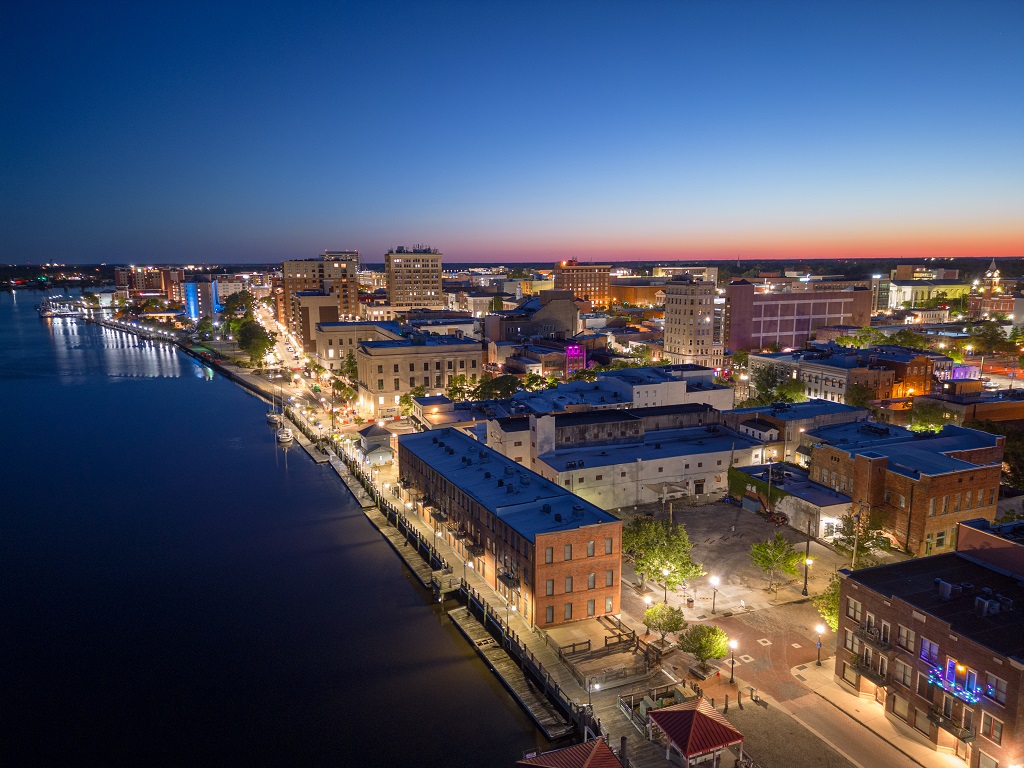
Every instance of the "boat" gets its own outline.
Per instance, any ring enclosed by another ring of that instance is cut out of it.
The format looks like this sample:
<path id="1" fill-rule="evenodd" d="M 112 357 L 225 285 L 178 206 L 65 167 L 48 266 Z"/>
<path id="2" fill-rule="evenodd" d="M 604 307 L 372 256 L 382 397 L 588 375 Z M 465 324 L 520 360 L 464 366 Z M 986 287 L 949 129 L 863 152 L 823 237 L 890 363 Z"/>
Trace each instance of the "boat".
<path id="1" fill-rule="evenodd" d="M 291 429 L 287 427 L 282 427 L 277 432 L 277 442 L 283 444 L 291 443 L 294 439 L 293 433 Z"/>
<path id="2" fill-rule="evenodd" d="M 277 398 L 272 396 L 271 408 L 267 413 L 267 423 L 273 426 L 281 426 L 283 423 L 283 413 L 277 410 Z"/>

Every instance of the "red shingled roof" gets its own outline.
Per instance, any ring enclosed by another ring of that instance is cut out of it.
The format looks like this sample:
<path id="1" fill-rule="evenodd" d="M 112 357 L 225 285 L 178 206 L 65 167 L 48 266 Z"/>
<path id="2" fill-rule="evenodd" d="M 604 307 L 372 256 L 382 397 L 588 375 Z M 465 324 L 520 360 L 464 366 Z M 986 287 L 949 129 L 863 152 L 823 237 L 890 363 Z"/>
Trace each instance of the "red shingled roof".
<path id="1" fill-rule="evenodd" d="M 702 697 L 687 702 L 655 710 L 649 710 L 648 716 L 665 734 L 672 744 L 687 758 L 693 758 L 743 741 L 743 735 L 738 731 Z"/>
<path id="2" fill-rule="evenodd" d="M 581 744 L 541 754 L 536 757 L 521 760 L 516 763 L 516 768 L 536 766 L 543 768 L 623 768 L 613 752 L 602 739 L 596 739 Z"/>

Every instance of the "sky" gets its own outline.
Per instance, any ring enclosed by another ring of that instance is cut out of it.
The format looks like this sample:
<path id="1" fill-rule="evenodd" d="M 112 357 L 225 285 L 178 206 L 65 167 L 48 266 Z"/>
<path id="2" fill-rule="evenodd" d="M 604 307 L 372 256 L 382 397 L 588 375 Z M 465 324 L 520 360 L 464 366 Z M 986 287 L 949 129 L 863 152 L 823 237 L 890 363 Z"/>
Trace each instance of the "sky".
<path id="1" fill-rule="evenodd" d="M 707 0 L 451 2 L 167 3 L 48 2 L 4 2 L 0 23 L 0 262 L 262 262 L 313 257 L 327 249 L 356 248 L 373 263 L 391 246 L 429 244 L 451 261 L 634 260 L 1024 255 L 1024 2 Z"/>

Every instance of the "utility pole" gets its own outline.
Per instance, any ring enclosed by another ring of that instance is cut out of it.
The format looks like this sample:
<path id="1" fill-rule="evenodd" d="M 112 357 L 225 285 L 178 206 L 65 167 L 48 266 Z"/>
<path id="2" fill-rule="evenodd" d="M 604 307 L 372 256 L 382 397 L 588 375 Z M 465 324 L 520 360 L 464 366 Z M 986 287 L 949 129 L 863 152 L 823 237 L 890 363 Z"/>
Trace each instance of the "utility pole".
<path id="1" fill-rule="evenodd" d="M 809 516 L 807 528 L 807 536 L 804 569 L 804 583 L 802 593 L 803 597 L 808 595 L 808 575 L 810 564 L 809 551 L 811 539 L 811 531 L 812 521 Z"/>

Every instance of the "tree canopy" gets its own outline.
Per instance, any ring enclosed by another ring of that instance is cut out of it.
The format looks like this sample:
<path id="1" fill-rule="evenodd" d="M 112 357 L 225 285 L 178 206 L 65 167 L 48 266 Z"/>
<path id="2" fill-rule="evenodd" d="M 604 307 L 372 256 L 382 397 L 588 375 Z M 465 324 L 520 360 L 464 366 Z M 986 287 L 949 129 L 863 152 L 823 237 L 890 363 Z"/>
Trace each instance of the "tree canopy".
<path id="1" fill-rule="evenodd" d="M 773 538 L 752 544 L 749 555 L 754 565 L 763 571 L 768 575 L 768 589 L 773 588 L 776 571 L 795 576 L 799 574 L 799 565 L 803 557 L 784 536 L 781 532 L 776 532 Z"/>
<path id="2" fill-rule="evenodd" d="M 250 319 L 243 322 L 238 333 L 238 346 L 249 355 L 251 361 L 255 362 L 262 359 L 273 347 L 276 334 L 269 334 L 259 322 Z"/>
<path id="3" fill-rule="evenodd" d="M 666 603 L 656 603 L 646 610 L 644 614 L 644 624 L 651 629 L 659 632 L 663 643 L 668 633 L 680 631 L 686 627 L 686 623 L 683 618 L 683 613 L 681 609 L 670 606 Z"/>
<path id="4" fill-rule="evenodd" d="M 661 579 L 669 589 L 674 589 L 687 581 L 705 574 L 701 564 L 694 562 L 691 556 L 692 545 L 683 525 L 673 526 L 668 521 L 645 517 L 636 517 L 623 529 L 622 542 L 623 552 L 633 560 L 635 571 L 643 583 L 650 579 Z"/>
<path id="5" fill-rule="evenodd" d="M 910 409 L 910 422 L 907 428 L 916 432 L 939 432 L 945 424 L 952 423 L 948 412 L 940 401 L 918 398 L 914 402 Z"/>
<path id="6" fill-rule="evenodd" d="M 728 635 L 719 627 L 709 624 L 690 625 L 679 637 L 677 645 L 679 649 L 694 656 L 702 669 L 707 670 L 707 660 L 725 658 L 728 654 Z"/>
<path id="7" fill-rule="evenodd" d="M 837 573 L 833 573 L 826 589 L 820 594 L 811 599 L 822 618 L 834 633 L 838 628 L 840 592 L 841 579 Z"/>
<path id="8" fill-rule="evenodd" d="M 842 552 L 852 555 L 856 541 L 857 561 L 867 565 L 867 559 L 862 561 L 862 557 L 875 550 L 889 548 L 890 540 L 883 532 L 889 516 L 882 508 L 872 507 L 861 513 L 854 513 L 852 504 L 841 519 L 833 542 L 835 547 Z"/>

